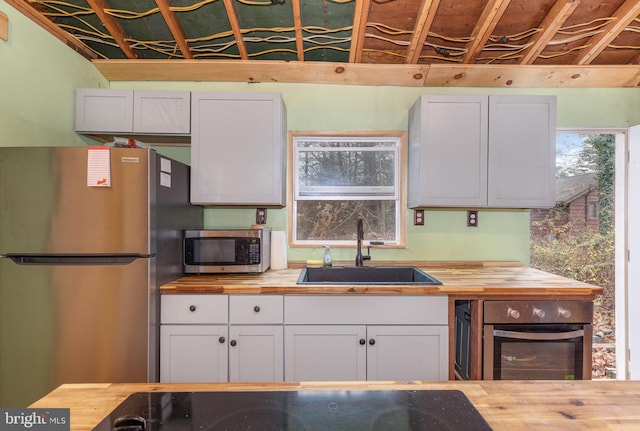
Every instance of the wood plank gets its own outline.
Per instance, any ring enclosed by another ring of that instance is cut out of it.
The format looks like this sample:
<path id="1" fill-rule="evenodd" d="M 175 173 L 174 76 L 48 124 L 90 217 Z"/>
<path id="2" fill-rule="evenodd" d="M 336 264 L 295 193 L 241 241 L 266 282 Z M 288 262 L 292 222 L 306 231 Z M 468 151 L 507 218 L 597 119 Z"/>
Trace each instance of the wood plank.
<path id="1" fill-rule="evenodd" d="M 366 31 L 369 12 L 370 8 L 371 0 L 356 0 L 355 5 L 354 17 L 352 29 L 349 63 L 359 63 L 361 60 L 364 44 L 364 40 Z"/>
<path id="2" fill-rule="evenodd" d="M 640 84 L 640 65 L 605 66 L 601 65 L 578 66 L 510 65 L 446 65 L 442 64 L 426 65 L 389 64 L 381 65 L 354 63 L 261 61 L 254 60 L 240 61 L 196 60 L 92 60 L 95 66 L 109 81 L 201 81 L 224 82 L 276 82 L 363 85 L 382 85 L 412 87 L 488 87 L 521 88 L 587 88 L 591 87 L 622 88 L 637 88 Z"/>
<path id="3" fill-rule="evenodd" d="M 532 64 L 554 36 L 562 25 L 571 15 L 580 4 L 580 0 L 558 0 L 541 24 L 542 31 L 534 36 L 530 42 L 530 46 L 523 52 L 523 56 L 519 63 L 524 65 L 528 64 Z"/>
<path id="4" fill-rule="evenodd" d="M 296 41 L 296 45 L 297 57 L 298 61 L 304 61 L 304 46 L 302 26 L 302 22 L 300 0 L 292 0 L 292 4 L 294 20 L 294 29 Z"/>
<path id="5" fill-rule="evenodd" d="M 236 42 L 237 47 L 240 55 L 241 60 L 248 60 L 248 54 L 243 39 L 242 32 L 238 17 L 233 0 L 223 0 L 225 8 L 227 12 L 228 17 Z"/>
<path id="6" fill-rule="evenodd" d="M 0 11 L 0 39 L 5 40 L 3 41 L 8 41 L 8 27 L 9 23 L 8 21 L 8 17 L 5 12 Z"/>
<path id="7" fill-rule="evenodd" d="M 638 74 L 640 69 L 637 65 L 627 65 L 613 66 L 607 65 L 595 66 L 570 66 L 506 65 L 431 65 L 424 86 L 433 87 L 492 87 L 515 88 L 578 88 L 601 87 L 612 88 L 637 87 L 640 82 Z"/>
<path id="8" fill-rule="evenodd" d="M 388 85 L 414 87 L 422 87 L 429 65 L 406 65 L 402 64 L 374 65 L 355 63 L 310 62 L 293 62 L 258 60 L 235 61 L 199 60 L 95 60 L 93 63 L 106 79 L 116 81 L 125 80 L 196 81 L 239 82 L 279 82 L 300 83 L 309 82 L 327 84 Z"/>
<path id="9" fill-rule="evenodd" d="M 122 28 L 116 19 L 111 15 L 105 12 L 106 6 L 104 0 L 87 0 L 88 3 L 120 48 L 128 59 L 133 59 L 140 58 L 136 50 L 131 47 L 130 43 L 126 40 L 126 36 Z"/>
<path id="10" fill-rule="evenodd" d="M 589 41 L 587 50 L 578 57 L 576 63 L 580 65 L 589 64 L 636 18 L 640 12 L 640 2 L 636 0 L 626 0 L 616 11 L 612 17 L 616 18 L 602 28 L 600 33 L 593 36 Z"/>
<path id="11" fill-rule="evenodd" d="M 440 0 L 423 0 L 421 6 L 410 43 L 407 52 L 405 64 L 416 64 L 424 47 L 424 44 L 435 16 Z"/>
<path id="12" fill-rule="evenodd" d="M 161 286 L 161 293 L 166 294 L 195 293 L 232 294 L 339 294 L 346 295 L 357 294 L 380 295 L 398 294 L 407 295 L 442 294 L 475 297 L 501 297 L 510 296 L 531 298 L 536 297 L 566 297 L 589 299 L 602 292 L 603 288 L 523 266 L 457 266 L 453 265 L 429 266 L 416 264 L 421 268 L 440 281 L 442 285 L 409 286 L 403 285 L 298 285 L 297 280 L 301 269 L 269 270 L 262 274 L 222 274 L 188 275 Z"/>
<path id="13" fill-rule="evenodd" d="M 183 55 L 183 58 L 192 59 L 193 55 L 189 46 L 186 40 L 186 36 L 183 28 L 176 14 L 171 8 L 170 0 L 155 0 L 164 19 L 178 46 Z"/>
<path id="14" fill-rule="evenodd" d="M 31 408 L 71 408 L 71 431 L 92 429 L 133 392 L 250 391 L 300 391 L 309 392 L 323 390 L 461 390 L 495 431 L 512 430 L 540 431 L 545 430 L 640 430 L 640 381 L 449 381 L 444 382 L 312 382 L 290 383 L 231 383 L 179 384 L 145 383 L 135 384 L 69 384 L 61 386 L 33 404 Z"/>
<path id="15" fill-rule="evenodd" d="M 490 0 L 487 4 L 483 12 L 470 36 L 471 40 L 467 45 L 467 52 L 463 59 L 463 64 L 474 64 L 496 26 L 505 11 L 511 0 Z"/>

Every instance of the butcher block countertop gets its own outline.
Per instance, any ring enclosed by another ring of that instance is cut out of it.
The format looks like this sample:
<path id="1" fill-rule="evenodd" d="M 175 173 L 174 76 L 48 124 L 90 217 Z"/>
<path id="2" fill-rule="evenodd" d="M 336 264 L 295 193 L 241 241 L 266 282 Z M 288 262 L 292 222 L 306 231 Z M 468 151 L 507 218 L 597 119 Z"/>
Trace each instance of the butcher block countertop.
<path id="1" fill-rule="evenodd" d="M 457 381 L 428 383 L 410 382 L 353 382 L 241 384 L 223 383 L 211 384 L 69 384 L 61 386 L 33 404 L 32 408 L 71 408 L 71 430 L 90 430 L 98 424 L 131 393 L 152 391 L 171 392 L 216 391 L 260 391 L 367 390 L 462 390 L 494 431 L 507 430 L 547 431 L 552 430 L 640 430 L 640 381 Z"/>
<path id="2" fill-rule="evenodd" d="M 290 265 L 290 269 L 276 270 L 269 270 L 262 274 L 226 274 L 188 275 L 161 286 L 161 294 L 186 293 L 245 294 L 441 294 L 484 297 L 491 296 L 555 295 L 559 296 L 594 297 L 602 292 L 602 288 L 538 270 L 527 267 L 517 262 L 377 262 L 367 264 L 373 266 L 400 265 L 417 266 L 440 281 L 442 285 L 407 286 L 403 285 L 302 285 L 296 284 L 302 265 Z"/>

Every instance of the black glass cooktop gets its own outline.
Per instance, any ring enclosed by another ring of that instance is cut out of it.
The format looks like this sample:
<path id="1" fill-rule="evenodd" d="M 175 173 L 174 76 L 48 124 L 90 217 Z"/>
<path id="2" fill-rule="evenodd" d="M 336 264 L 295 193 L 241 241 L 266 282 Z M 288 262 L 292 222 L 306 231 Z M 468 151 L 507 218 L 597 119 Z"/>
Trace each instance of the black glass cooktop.
<path id="1" fill-rule="evenodd" d="M 455 390 L 375 391 L 344 391 L 256 392 L 142 392 L 132 394 L 94 429 L 94 431 L 118 431 L 151 430 L 157 431 L 200 430 L 315 430 L 340 431 L 376 430 L 483 431 L 491 428 L 463 393 Z"/>

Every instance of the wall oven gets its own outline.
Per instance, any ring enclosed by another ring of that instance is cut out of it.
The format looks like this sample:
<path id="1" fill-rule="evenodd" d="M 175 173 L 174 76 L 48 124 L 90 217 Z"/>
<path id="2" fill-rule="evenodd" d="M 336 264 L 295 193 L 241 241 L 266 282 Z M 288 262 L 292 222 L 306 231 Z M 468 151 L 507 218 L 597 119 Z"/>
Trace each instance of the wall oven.
<path id="1" fill-rule="evenodd" d="M 591 379 L 592 355 L 592 331 L 593 303 L 589 301 L 485 301 L 484 306 L 484 326 L 483 379 L 490 380 L 586 380 Z"/>

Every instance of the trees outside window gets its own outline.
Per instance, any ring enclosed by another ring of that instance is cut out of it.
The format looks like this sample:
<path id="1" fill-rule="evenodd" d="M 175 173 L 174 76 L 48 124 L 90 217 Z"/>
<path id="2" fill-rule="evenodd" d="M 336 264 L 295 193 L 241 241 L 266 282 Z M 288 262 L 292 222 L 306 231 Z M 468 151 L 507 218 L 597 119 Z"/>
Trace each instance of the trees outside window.
<path id="1" fill-rule="evenodd" d="M 356 240 L 356 225 L 358 217 L 364 220 L 365 240 L 383 241 L 387 245 L 399 245 L 403 243 L 401 220 L 403 194 L 401 177 L 404 143 L 402 133 L 373 135 L 349 134 L 331 135 L 303 134 L 292 135 L 293 204 L 292 231 L 293 243 L 297 245 L 353 245 Z"/>

